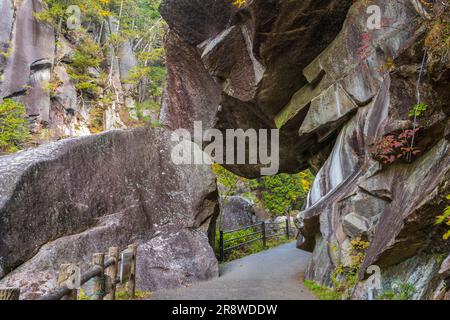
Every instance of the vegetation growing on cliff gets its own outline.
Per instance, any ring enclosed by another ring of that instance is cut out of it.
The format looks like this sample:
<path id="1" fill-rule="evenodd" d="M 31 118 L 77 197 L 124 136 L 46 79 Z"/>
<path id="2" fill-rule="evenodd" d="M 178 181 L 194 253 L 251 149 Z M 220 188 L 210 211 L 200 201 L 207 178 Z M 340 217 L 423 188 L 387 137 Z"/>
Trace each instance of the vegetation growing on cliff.
<path id="1" fill-rule="evenodd" d="M 331 276 L 331 279 L 333 283 L 334 290 L 340 293 L 341 297 L 348 299 L 350 299 L 354 288 L 358 284 L 359 278 L 358 278 L 360 269 L 366 256 L 366 252 L 369 247 L 370 243 L 364 239 L 360 237 L 356 237 L 350 241 L 350 245 L 349 256 L 350 263 L 347 265 L 340 263 L 335 269 Z"/>
<path id="2" fill-rule="evenodd" d="M 427 32 L 424 44 L 429 57 L 428 62 L 428 68 L 431 74 L 435 76 L 436 80 L 438 80 L 443 71 L 450 68 L 450 1 L 448 0 L 446 4 L 444 2 L 436 4 L 437 8 L 433 14 L 433 19 L 427 22 Z"/>
<path id="3" fill-rule="evenodd" d="M 397 282 L 392 285 L 392 288 L 386 291 L 382 294 L 377 297 L 377 300 L 410 300 L 416 291 L 416 289 L 414 285 L 407 283 Z"/>
<path id="4" fill-rule="evenodd" d="M 238 176 L 227 170 L 222 166 L 215 164 L 212 168 L 217 178 L 219 184 L 226 190 L 224 196 L 230 196 L 240 194 L 245 197 L 254 202 L 260 203 L 272 216 L 284 216 L 288 211 L 295 210 L 299 210 L 305 199 L 310 189 L 314 177 L 309 170 L 294 174 L 286 174 L 282 173 L 274 176 L 267 176 L 255 179 L 246 179 Z"/>
<path id="5" fill-rule="evenodd" d="M 331 288 L 326 287 L 316 283 L 310 280 L 305 280 L 304 283 L 305 287 L 312 291 L 316 296 L 319 300 L 342 300 L 342 294 Z"/>
<path id="6" fill-rule="evenodd" d="M 25 109 L 24 105 L 11 99 L 4 99 L 0 105 L 0 153 L 12 153 L 17 151 L 21 148 L 23 143 L 28 139 L 29 135 L 28 125 L 25 119 Z"/>
<path id="7" fill-rule="evenodd" d="M 67 73 L 74 83 L 82 105 L 96 110 L 87 113 L 97 115 L 101 109 L 103 113 L 111 107 L 119 111 L 120 120 L 127 126 L 133 126 L 145 124 L 153 118 L 148 115 L 159 113 L 166 76 L 165 62 L 163 44 L 166 31 L 166 25 L 158 11 L 160 0 L 45 0 L 47 8 L 36 15 L 39 20 L 52 25 L 56 33 L 58 46 L 69 41 L 71 52 L 55 64 L 66 64 Z M 96 133 L 105 129 L 104 124 L 98 121 L 103 115 L 94 119 L 89 119 L 91 132 Z M 127 63 L 128 71 L 117 65 L 122 63 L 122 59 L 130 59 Z M 118 73 L 123 86 L 118 86 Z M 53 92 L 57 90 L 58 83 L 54 84 Z M 132 51 L 121 51 L 125 46 Z M 127 99 L 132 98 L 134 103 Z"/>
<path id="8" fill-rule="evenodd" d="M 446 207 L 446 208 L 442 215 L 440 215 L 437 217 L 436 224 L 441 225 L 439 224 L 444 224 L 448 226 L 449 228 L 449 230 L 443 235 L 443 239 L 446 240 L 450 239 L 450 205 Z M 450 195 L 449 194 L 446 198 L 449 202 L 450 200 Z"/>

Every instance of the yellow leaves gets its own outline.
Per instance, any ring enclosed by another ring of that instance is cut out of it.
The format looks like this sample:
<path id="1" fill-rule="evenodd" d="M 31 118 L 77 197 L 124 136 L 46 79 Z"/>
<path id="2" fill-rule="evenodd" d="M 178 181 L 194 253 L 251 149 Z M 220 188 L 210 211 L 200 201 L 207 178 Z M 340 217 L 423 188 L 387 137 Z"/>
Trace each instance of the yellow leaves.
<path id="1" fill-rule="evenodd" d="M 437 225 L 444 224 L 450 227 L 450 206 L 447 206 L 445 210 L 442 215 L 437 216 L 435 224 Z M 450 239 L 450 230 L 443 235 L 443 240 L 446 240 Z M 450 195 L 447 195 L 445 199 L 450 200 Z"/>
<path id="2" fill-rule="evenodd" d="M 104 17 L 108 17 L 112 15 L 112 13 L 111 12 L 106 10 L 100 9 L 98 13 L 100 16 Z"/>
<path id="3" fill-rule="evenodd" d="M 448 232 L 443 235 L 443 240 L 447 240 L 450 239 L 450 229 Z"/>
<path id="4" fill-rule="evenodd" d="M 311 182 L 305 179 L 302 179 L 301 181 L 303 189 L 307 192 L 310 190 L 311 186 Z"/>
<path id="5" fill-rule="evenodd" d="M 353 267 L 358 268 L 361 266 L 365 258 L 365 253 L 368 248 L 369 248 L 370 244 L 369 242 L 364 240 L 359 237 L 352 239 L 350 243 L 351 243 L 350 255 L 352 264 Z"/>
<path id="6" fill-rule="evenodd" d="M 246 0 L 232 0 L 233 5 L 235 5 L 235 6 L 240 8 L 244 6 L 246 4 Z"/>
<path id="7" fill-rule="evenodd" d="M 369 242 L 363 240 L 359 237 L 358 237 L 351 240 L 351 244 L 352 250 L 364 250 L 368 249 L 368 248 L 370 244 Z"/>

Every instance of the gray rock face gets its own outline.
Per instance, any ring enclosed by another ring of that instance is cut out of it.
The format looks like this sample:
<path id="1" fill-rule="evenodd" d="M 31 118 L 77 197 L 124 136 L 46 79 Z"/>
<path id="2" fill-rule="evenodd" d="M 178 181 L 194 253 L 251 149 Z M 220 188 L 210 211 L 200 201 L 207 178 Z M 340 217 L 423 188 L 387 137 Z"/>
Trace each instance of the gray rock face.
<path id="1" fill-rule="evenodd" d="M 221 202 L 222 206 L 221 221 L 221 230 L 229 230 L 251 225 L 256 221 L 255 211 L 251 202 L 242 197 L 238 196 L 225 197 Z"/>
<path id="2" fill-rule="evenodd" d="M 58 42 L 55 41 L 55 32 L 52 24 L 39 20 L 38 15 L 48 6 L 43 0 L 34 0 L 20 1 L 4 0 L 0 5 L 1 20 L 0 28 L 0 101 L 5 98 L 11 98 L 25 105 L 31 131 L 35 134 L 34 142 L 41 143 L 48 139 L 53 140 L 70 136 L 85 136 L 93 131 L 125 128 L 128 109 L 134 107 L 134 99 L 132 95 L 135 86 L 127 82 L 130 69 L 138 64 L 130 41 L 125 41 L 117 50 L 113 49 L 108 52 L 114 52 L 115 58 L 106 57 L 98 69 L 88 68 L 87 75 L 98 80 L 102 72 L 109 72 L 112 63 L 112 79 L 115 98 L 113 103 L 104 103 L 99 97 L 77 98 L 83 94 L 80 89 L 76 90 L 75 85 L 76 80 L 72 81 L 68 75 L 68 65 L 73 62 L 73 55 L 81 41 L 80 35 L 63 32 L 58 38 Z M 99 42 L 101 46 L 106 45 L 111 34 L 116 32 L 117 24 L 112 17 L 101 27 L 92 27 L 88 36 Z M 104 112 L 104 119 L 99 128 L 92 128 L 92 109 L 101 107 Z M 103 95 L 110 94 L 109 88 L 104 88 Z"/>
<path id="3" fill-rule="evenodd" d="M 418 289 L 413 298 L 428 298 L 439 281 L 435 281 L 436 269 L 430 262 L 429 253 L 449 253 L 450 244 L 442 240 L 442 229 L 434 225 L 435 216 L 445 208 L 443 197 L 449 193 L 450 163 L 448 90 L 450 79 L 448 68 L 436 75 L 437 82 L 430 73 L 417 85 L 424 53 L 425 28 L 421 22 L 433 13 L 424 6 L 417 0 L 373 1 L 369 5 L 379 5 L 383 19 L 381 28 L 370 30 L 367 23 L 368 3 L 345 1 L 249 1 L 243 9 L 232 13 L 226 26 L 220 20 L 210 28 L 201 21 L 188 19 L 177 11 L 179 6 L 188 7 L 188 2 L 165 1 L 165 17 L 174 35 L 169 44 L 169 70 L 185 70 L 184 82 L 197 84 L 194 90 L 173 81 L 168 82 L 167 99 L 164 122 L 173 128 L 190 126 L 192 119 L 207 119 L 203 125 L 220 129 L 233 128 L 280 128 L 280 167 L 282 172 L 295 172 L 312 165 L 317 174 L 304 210 L 298 217 L 300 228 L 298 247 L 315 252 L 305 277 L 330 286 L 330 275 L 336 267 L 349 260 L 351 239 L 361 236 L 370 243 L 360 274 L 361 281 L 365 278 L 365 270 L 371 265 L 379 265 L 389 281 L 402 277 L 416 282 Z M 421 99 L 434 107 L 416 124 L 421 129 L 415 136 L 414 145 L 421 153 L 410 158 L 398 153 L 392 164 L 382 162 L 374 148 L 388 136 L 400 137 L 414 127 L 408 113 L 416 103 L 416 87 L 420 91 Z M 228 166 L 232 171 L 249 178 L 259 176 L 259 165 Z M 193 11 L 208 12 L 217 1 L 207 1 L 202 5 L 196 2 L 189 6 Z M 418 280 L 425 268 L 430 287 Z M 203 92 L 202 103 L 189 103 L 199 96 Z M 192 74 L 185 65 L 199 66 Z M 201 32 L 191 30 L 192 23 L 196 25 Z M 424 65 L 424 72 L 435 73 Z M 368 296 L 356 294 L 359 298 Z"/>
<path id="4" fill-rule="evenodd" d="M 0 22 L 0 50 L 3 54 L 7 55 L 10 48 L 10 44 L 9 43 L 10 37 L 12 30 L 14 10 L 13 3 L 9 0 L 5 0 L 0 3 L 0 13 L 2 18 Z M 0 55 L 0 73 L 3 73 L 5 59 L 4 55 Z M 0 79 L 0 85 L 3 81 L 3 79 Z"/>
<path id="5" fill-rule="evenodd" d="M 77 93 L 73 82 L 70 78 L 64 66 L 56 66 L 54 71 L 58 78 L 63 84 L 58 88 L 56 93 L 54 99 L 62 108 L 68 112 L 72 112 L 79 111 L 79 107 Z"/>
<path id="6" fill-rule="evenodd" d="M 85 267 L 90 261 L 92 253 L 106 251 L 109 246 L 119 245 L 123 247 L 132 242 L 138 243 L 138 287 L 147 290 L 176 286 L 198 280 L 204 280 L 218 275 L 218 265 L 213 251 L 209 244 L 207 234 L 218 213 L 217 191 L 214 177 L 209 167 L 200 165 L 178 166 L 171 161 L 171 132 L 164 129 L 139 129 L 130 131 L 113 131 L 90 137 L 66 140 L 13 155 L 0 158 L 0 267 L 1 275 L 0 286 L 22 286 L 24 298 L 31 298 L 55 286 L 55 273 L 63 262 L 73 262 Z"/>
<path id="7" fill-rule="evenodd" d="M 195 1 L 173 1 L 167 0 L 162 2 L 161 11 L 171 30 L 167 46 L 168 84 L 162 112 L 162 122 L 172 128 L 191 128 L 193 120 L 202 120 L 205 129 L 213 127 L 223 130 L 230 128 L 255 129 L 269 129 L 280 128 L 281 166 L 284 171 L 297 172 L 308 167 L 306 153 L 310 154 L 322 147 L 310 134 L 302 135 L 299 140 L 297 132 L 306 114 L 306 109 L 293 119 L 280 120 L 278 115 L 296 92 L 308 83 L 301 72 L 337 35 L 351 1 L 323 1 L 251 1 L 247 7 L 240 10 L 230 7 L 230 1 L 221 0 Z M 261 173 L 258 166 L 229 166 L 231 170 L 249 177 L 256 177 Z M 322 34 L 318 42 L 317 34 Z M 280 121 L 285 125 L 277 126 Z"/>
<path id="8" fill-rule="evenodd" d="M 369 228 L 369 224 L 367 220 L 359 215 L 355 213 L 350 213 L 343 218 L 342 224 L 343 230 L 347 236 L 351 237 L 352 238 L 357 237 L 362 235 L 366 235 Z"/>
<path id="9" fill-rule="evenodd" d="M 46 59 L 53 61 L 54 57 L 54 33 L 52 28 L 47 25 L 38 22 L 33 14 L 42 10 L 42 0 L 21 1 L 16 9 L 15 16 L 15 22 L 10 36 L 12 51 L 6 60 L 2 85 L 0 91 L 0 98 L 16 95 L 24 91 L 29 79 L 31 70 L 30 68 L 33 63 L 39 60 Z M 38 106 L 30 105 L 31 109 L 27 109 L 27 113 L 31 115 L 39 115 Z M 33 101 L 33 92 L 29 98 Z"/>

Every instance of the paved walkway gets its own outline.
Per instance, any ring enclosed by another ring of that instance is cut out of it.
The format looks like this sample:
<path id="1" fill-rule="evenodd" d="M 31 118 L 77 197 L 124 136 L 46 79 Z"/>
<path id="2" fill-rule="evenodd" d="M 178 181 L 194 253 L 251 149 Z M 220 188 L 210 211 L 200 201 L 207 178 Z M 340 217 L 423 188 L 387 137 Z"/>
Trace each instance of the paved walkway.
<path id="1" fill-rule="evenodd" d="M 302 280 L 303 273 L 310 258 L 310 254 L 299 250 L 295 246 L 295 241 L 278 247 L 223 264 L 220 268 L 220 277 L 209 281 L 198 283 L 188 287 L 155 292 L 149 299 L 162 300 L 234 300 L 305 300 L 316 299 L 303 285 Z"/>

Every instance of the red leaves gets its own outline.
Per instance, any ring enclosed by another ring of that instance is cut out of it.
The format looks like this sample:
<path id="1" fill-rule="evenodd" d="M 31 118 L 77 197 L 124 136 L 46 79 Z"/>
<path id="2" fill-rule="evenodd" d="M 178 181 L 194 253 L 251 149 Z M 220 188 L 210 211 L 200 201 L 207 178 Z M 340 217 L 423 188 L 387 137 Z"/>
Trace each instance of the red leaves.
<path id="1" fill-rule="evenodd" d="M 420 150 L 412 146 L 413 139 L 417 134 L 420 130 L 420 128 L 417 128 L 413 130 L 411 129 L 405 130 L 401 133 L 397 135 L 388 135 L 386 136 L 378 142 L 371 148 L 371 152 L 374 159 L 384 164 L 391 164 L 400 159 L 410 160 L 411 156 L 415 156 L 421 153 Z"/>

